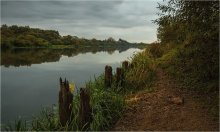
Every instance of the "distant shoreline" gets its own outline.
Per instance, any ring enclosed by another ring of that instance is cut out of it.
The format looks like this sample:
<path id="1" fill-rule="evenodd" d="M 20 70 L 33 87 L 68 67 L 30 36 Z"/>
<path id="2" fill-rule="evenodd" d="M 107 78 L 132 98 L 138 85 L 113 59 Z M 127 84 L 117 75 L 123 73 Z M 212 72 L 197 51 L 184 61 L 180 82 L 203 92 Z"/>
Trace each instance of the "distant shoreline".
<path id="1" fill-rule="evenodd" d="M 120 47 L 124 46 L 129 47 L 146 46 L 146 43 L 131 43 L 127 41 L 120 38 L 121 39 L 115 40 L 114 38 L 110 37 L 104 40 L 98 40 L 94 38 L 93 39 L 79 38 L 76 36 L 66 35 L 68 36 L 61 36 L 58 31 L 52 30 L 44 30 L 36 28 L 31 28 L 28 26 L 18 26 L 16 25 L 8 26 L 5 24 L 1 26 L 1 48 L 12 48 L 17 47 L 15 48 L 22 47 L 29 47 L 33 48 L 38 47 L 57 47 L 61 48 L 65 47 L 71 47 L 75 48 L 80 47 Z"/>

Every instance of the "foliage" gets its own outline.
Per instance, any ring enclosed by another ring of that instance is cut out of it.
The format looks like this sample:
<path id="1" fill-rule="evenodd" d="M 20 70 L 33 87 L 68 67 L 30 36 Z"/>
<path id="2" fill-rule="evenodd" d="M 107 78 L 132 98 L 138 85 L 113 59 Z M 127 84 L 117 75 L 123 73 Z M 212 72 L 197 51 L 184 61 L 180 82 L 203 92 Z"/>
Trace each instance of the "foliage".
<path id="1" fill-rule="evenodd" d="M 31 128 L 29 129 L 36 131 L 42 131 L 55 130 L 59 130 L 60 128 L 59 129 L 60 125 L 59 122 L 58 113 L 57 109 L 54 109 L 55 107 L 51 108 L 44 108 L 38 116 L 35 116 L 31 123 Z"/>
<path id="2" fill-rule="evenodd" d="M 193 1 L 182 1 L 170 0 L 167 5 L 159 5 L 159 9 L 164 13 L 160 18 L 155 21 L 159 26 L 158 31 L 159 38 L 162 45 L 167 45 L 168 41 L 170 43 L 182 44 L 177 48 L 172 48 L 172 51 L 177 50 L 175 56 L 176 61 L 170 62 L 170 65 L 174 65 L 174 63 L 178 64 L 177 68 L 183 70 L 182 72 L 189 72 L 187 69 L 194 72 L 199 72 L 196 74 L 199 81 L 211 79 L 218 78 L 218 64 L 219 66 L 218 59 L 218 39 L 219 29 L 218 25 L 219 11 L 219 1 L 203 1 L 199 2 Z M 169 29 L 166 29 L 167 23 L 171 28 L 176 29 L 176 33 L 174 35 L 169 33 Z M 175 28 L 176 24 L 182 26 L 183 28 Z M 183 39 L 180 41 L 179 36 L 182 36 Z M 165 54 L 161 60 L 163 60 L 167 54 Z M 172 36 L 172 39 L 167 39 Z"/>
<path id="3" fill-rule="evenodd" d="M 23 26 L 25 27 L 19 26 L 21 27 L 14 25 L 12 26 L 2 25 L 1 30 L 1 44 L 2 48 L 17 47 L 27 47 L 25 46 L 34 47 L 46 47 L 50 44 L 58 39 L 62 38 L 61 37 L 57 31 L 47 30 L 42 30 L 35 28 L 31 28 L 28 26 Z"/>
<path id="4" fill-rule="evenodd" d="M 90 130 L 96 131 L 99 130 L 108 130 L 117 120 L 121 115 L 124 105 L 124 99 L 123 94 L 118 93 L 113 90 L 115 89 L 114 87 L 110 88 L 106 88 L 104 85 L 104 76 L 100 76 L 99 78 L 95 79 L 97 81 L 87 83 L 87 86 L 92 94 L 91 95 L 91 102 L 93 119 L 92 123 L 90 125 Z"/>
<path id="5" fill-rule="evenodd" d="M 170 42 L 175 42 L 176 44 L 189 43 L 195 43 L 214 40 L 215 41 L 219 40 L 218 39 L 218 35 L 219 29 L 218 27 L 219 23 L 219 2 L 217 1 L 188 1 L 170 0 L 167 5 L 161 5 L 160 3 L 158 8 L 161 10 L 160 17 L 160 18 L 154 21 L 155 23 L 159 25 L 158 32 L 158 39 L 164 44 Z"/>
<path id="6" fill-rule="evenodd" d="M 108 46 L 120 48 L 121 47 L 142 47 L 146 44 L 139 43 L 133 44 L 135 43 L 130 43 L 124 40 L 120 39 L 117 41 L 110 37 L 106 40 L 100 41 L 102 40 L 91 39 L 91 40 L 83 38 L 77 38 L 79 37 L 69 35 L 65 36 L 61 36 L 58 31 L 50 30 L 44 30 L 36 28 L 31 28 L 28 26 L 18 26 L 16 25 L 8 26 L 4 24 L 4 25 L 1 26 L 1 46 L 2 48 L 23 47 L 50 47 L 54 45 L 70 45 L 74 47 L 74 48 L 83 47 L 90 47 L 97 48 L 101 46 L 104 47 L 110 47 Z"/>
<path id="7" fill-rule="evenodd" d="M 149 46 L 149 50 L 151 54 L 154 58 L 158 58 L 162 56 L 163 52 L 161 47 L 159 43 L 153 43 Z"/>
<path id="8" fill-rule="evenodd" d="M 153 81 L 155 77 L 155 70 L 154 59 L 153 61 L 151 57 L 153 55 L 149 52 L 149 48 L 148 48 L 143 51 L 143 52 L 135 54 L 132 58 L 131 65 L 131 69 L 130 69 L 126 72 L 125 79 L 126 89 L 128 89 L 131 91 L 135 91 L 143 89 L 149 88 L 153 82 Z"/>
<path id="9" fill-rule="evenodd" d="M 27 122 L 21 119 L 18 120 L 16 120 L 13 126 L 13 124 L 6 125 L 2 125 L 1 128 L 5 129 L 7 131 L 27 131 Z"/>
<path id="10" fill-rule="evenodd" d="M 168 71 L 169 74 L 171 75 L 182 84 L 184 88 L 196 92 L 203 97 L 205 97 L 206 107 L 212 110 L 214 114 L 218 115 L 218 109 L 219 73 L 219 1 L 186 1 L 170 0 L 167 4 L 163 5 L 159 4 L 160 14 L 160 18 L 154 21 L 156 23 L 159 25 L 158 32 L 158 38 L 160 42 L 162 48 L 164 52 L 162 57 L 157 59 L 157 64 L 161 67 Z"/>

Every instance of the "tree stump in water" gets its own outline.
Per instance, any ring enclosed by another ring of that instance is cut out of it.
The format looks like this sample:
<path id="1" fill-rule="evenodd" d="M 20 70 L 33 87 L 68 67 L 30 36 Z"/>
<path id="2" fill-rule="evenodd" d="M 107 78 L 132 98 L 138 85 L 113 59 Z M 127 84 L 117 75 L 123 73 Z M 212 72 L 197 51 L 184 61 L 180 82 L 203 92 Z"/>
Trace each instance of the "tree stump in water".
<path id="1" fill-rule="evenodd" d="M 71 106 L 73 99 L 73 94 L 70 92 L 69 87 L 69 82 L 65 79 L 64 83 L 60 77 L 60 84 L 59 99 L 59 119 L 62 126 L 65 126 L 67 122 L 71 120 L 71 118 L 72 104 Z"/>
<path id="2" fill-rule="evenodd" d="M 105 86 L 107 87 L 111 87 L 112 81 L 112 67 L 107 65 L 105 67 Z"/>
<path id="3" fill-rule="evenodd" d="M 80 129 L 86 130 L 84 129 L 88 128 L 89 124 L 91 120 L 92 114 L 91 116 L 92 109 L 91 111 L 90 100 L 90 96 L 88 90 L 85 88 L 80 88 L 80 102 L 79 117 L 79 123 L 80 123 L 79 125 Z"/>
<path id="4" fill-rule="evenodd" d="M 124 83 L 124 72 L 122 68 L 117 68 L 116 71 L 116 82 L 117 86 L 122 86 Z"/>

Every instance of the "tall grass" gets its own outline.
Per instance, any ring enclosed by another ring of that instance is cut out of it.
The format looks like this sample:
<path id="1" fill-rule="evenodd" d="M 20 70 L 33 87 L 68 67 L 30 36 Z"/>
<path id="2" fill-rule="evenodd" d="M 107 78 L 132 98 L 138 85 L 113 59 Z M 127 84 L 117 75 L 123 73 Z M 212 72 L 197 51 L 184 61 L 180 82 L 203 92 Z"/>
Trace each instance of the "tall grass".
<path id="1" fill-rule="evenodd" d="M 154 79 L 155 79 L 155 64 L 154 59 L 151 58 L 151 54 L 150 54 L 148 49 L 143 50 L 145 51 L 136 54 L 131 58 L 131 62 L 132 68 L 127 71 L 125 75 L 125 87 L 130 91 L 136 91 L 141 90 L 145 88 L 150 88 L 151 84 L 152 84 Z"/>
<path id="2" fill-rule="evenodd" d="M 115 87 L 113 86 L 110 88 L 106 88 L 104 85 L 104 76 L 100 76 L 93 82 L 91 82 L 91 81 L 87 83 L 87 86 L 92 94 L 91 95 L 91 102 L 93 119 L 92 123 L 90 125 L 90 130 L 108 130 L 113 123 L 120 117 L 124 104 L 124 98 L 123 94 L 115 92 Z"/>

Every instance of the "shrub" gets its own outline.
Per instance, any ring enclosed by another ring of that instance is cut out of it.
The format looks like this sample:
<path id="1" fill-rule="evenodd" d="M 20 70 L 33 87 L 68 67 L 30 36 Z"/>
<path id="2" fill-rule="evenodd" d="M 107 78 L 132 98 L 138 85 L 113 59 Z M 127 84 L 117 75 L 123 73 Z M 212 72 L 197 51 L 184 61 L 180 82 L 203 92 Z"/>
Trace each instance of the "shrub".
<path id="1" fill-rule="evenodd" d="M 154 58 L 158 58 L 162 56 L 163 54 L 163 50 L 162 52 L 161 45 L 158 43 L 154 43 L 150 45 L 149 50 L 149 51 Z"/>

